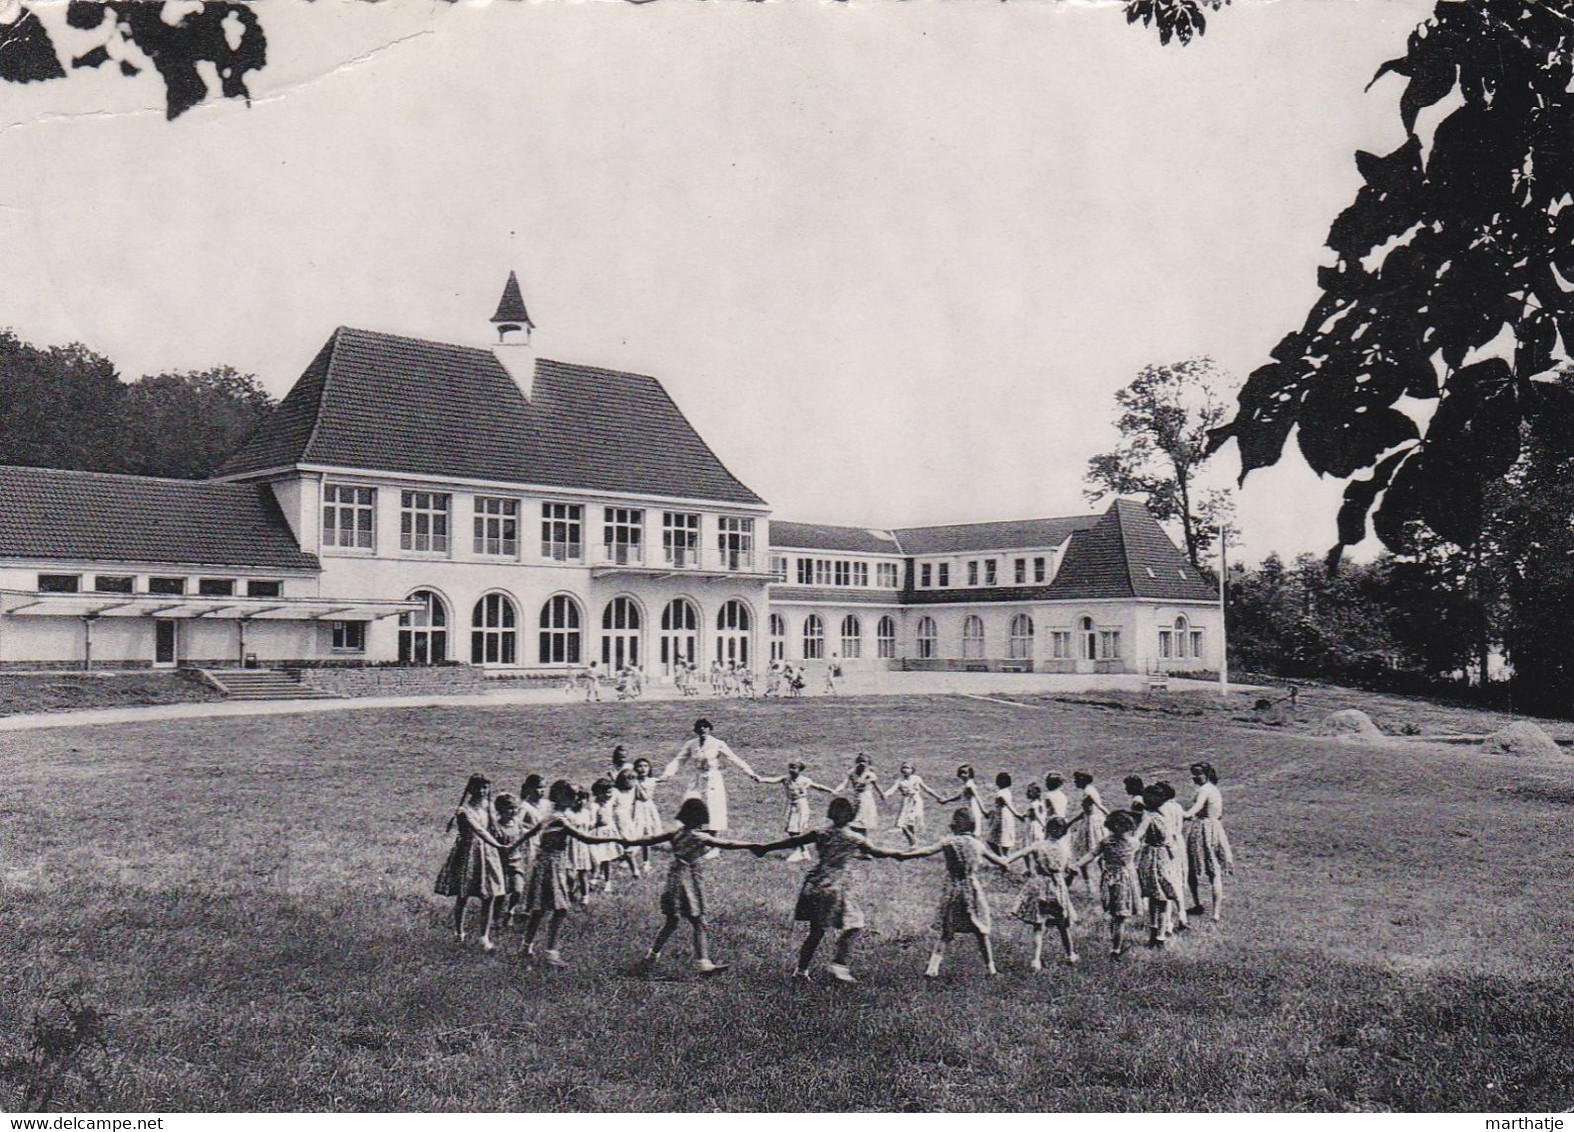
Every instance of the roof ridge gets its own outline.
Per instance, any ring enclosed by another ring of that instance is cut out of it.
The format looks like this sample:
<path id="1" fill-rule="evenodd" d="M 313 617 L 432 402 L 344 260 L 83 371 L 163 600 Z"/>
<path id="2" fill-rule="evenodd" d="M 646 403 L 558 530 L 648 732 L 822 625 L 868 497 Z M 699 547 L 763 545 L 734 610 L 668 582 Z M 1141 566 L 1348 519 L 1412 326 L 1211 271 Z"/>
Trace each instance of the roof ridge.
<path id="1" fill-rule="evenodd" d="M 425 345 L 454 350 L 490 357 L 494 356 L 489 346 L 476 346 L 460 343 L 441 341 L 437 339 L 341 325 L 334 332 L 335 337 L 342 333 L 361 335 L 368 337 L 418 343 Z"/>
<path id="2" fill-rule="evenodd" d="M 1126 526 L 1126 515 L 1121 506 L 1123 500 L 1117 497 L 1105 512 L 1106 517 L 1113 516 L 1118 535 L 1117 543 L 1122 561 L 1123 570 L 1131 595 L 1136 597 L 1139 585 L 1134 573 L 1134 567 L 1128 544 L 1128 532 Z"/>
<path id="3" fill-rule="evenodd" d="M 352 329 L 341 324 L 331 334 L 328 349 L 328 356 L 324 363 L 321 387 L 313 413 L 311 429 L 301 453 L 304 458 L 311 456 L 321 425 L 325 401 L 328 395 L 330 379 L 334 371 L 334 362 L 337 356 L 340 336 Z"/>
<path id="4" fill-rule="evenodd" d="M 13 471 L 36 473 L 47 473 L 53 475 L 89 477 L 99 479 L 128 480 L 140 482 L 179 485 L 220 486 L 230 488 L 246 487 L 250 485 L 215 479 L 209 477 L 195 478 L 144 475 L 135 473 L 111 472 L 92 469 L 61 468 L 41 465 L 0 464 L 0 475 Z"/>
<path id="5" fill-rule="evenodd" d="M 896 528 L 890 528 L 894 533 L 900 531 L 923 531 L 956 528 L 1011 524 L 1016 525 L 1036 523 L 1063 522 L 1082 520 L 1098 520 L 1103 517 L 1101 513 L 1084 513 L 1081 514 L 1010 519 L 980 520 L 964 522 L 918 525 Z"/>

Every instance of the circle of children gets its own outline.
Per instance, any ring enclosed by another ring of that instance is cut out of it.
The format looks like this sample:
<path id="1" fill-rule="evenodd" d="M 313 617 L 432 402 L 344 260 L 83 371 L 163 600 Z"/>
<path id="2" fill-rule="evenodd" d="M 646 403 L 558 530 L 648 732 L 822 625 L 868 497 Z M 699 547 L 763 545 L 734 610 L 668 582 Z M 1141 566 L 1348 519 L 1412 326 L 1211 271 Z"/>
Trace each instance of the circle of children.
<path id="1" fill-rule="evenodd" d="M 680 753 L 657 775 L 650 761 L 614 750 L 608 772 L 585 791 L 560 778 L 544 790 L 541 775 L 527 776 L 520 797 L 491 793 L 487 777 L 472 774 L 450 826 L 457 838 L 434 886 L 437 894 L 454 898 L 453 927 L 458 942 L 466 942 L 466 904 L 480 901 L 479 947 L 495 951 L 491 928 L 505 917 L 523 918 L 524 957 L 535 959 L 538 933 L 545 924 L 544 964 L 566 966 L 559 947 L 565 918 L 597 892 L 610 893 L 620 873 L 639 879 L 651 871 L 650 850 L 664 845 L 671 855 L 660 903 L 663 923 L 638 969 L 648 974 L 683 920 L 691 926 L 695 970 L 707 975 L 727 969 L 708 952 L 704 863 L 724 850 L 748 850 L 758 857 L 788 849 L 788 860 L 814 859 L 801 884 L 793 918 L 809 926 L 792 977 L 807 980 L 813 957 L 828 932 L 838 932 L 830 975 L 841 982 L 855 981 L 849 966 L 855 940 L 866 923 L 857 901 L 856 861 L 862 858 L 905 860 L 941 855 L 946 866 L 926 976 L 938 976 L 948 943 L 958 934 L 974 935 L 989 975 L 998 974 L 991 944 L 992 915 L 980 872 L 985 863 L 1008 873 L 1020 862 L 1027 875 L 1012 913 L 1033 930 L 1032 971 L 1042 971 L 1045 932 L 1055 929 L 1067 964 L 1078 962 L 1071 931 L 1079 919 L 1070 890 L 1079 880 L 1108 917 L 1112 960 L 1127 951 L 1127 924 L 1145 916 L 1149 946 L 1159 947 L 1203 910 L 1200 889 L 1209 891 L 1213 920 L 1219 919 L 1232 852 L 1222 822 L 1223 805 L 1216 771 L 1207 761 L 1190 764 L 1194 801 L 1183 808 L 1170 784 L 1125 778 L 1126 806 L 1107 805 L 1085 770 L 1072 775 L 1080 797 L 1072 804 L 1057 773 L 1027 787 L 1024 808 L 1017 807 L 1008 773 L 996 775 L 996 792 L 987 803 L 970 764 L 957 768 L 958 792 L 944 797 L 904 763 L 898 779 L 882 791 L 870 760 L 861 753 L 838 788 L 815 783 L 796 760 L 780 776 L 761 775 L 714 735 L 710 721 L 701 718 Z M 729 838 L 725 770 L 729 766 L 760 783 L 781 786 L 785 803 L 785 836 L 768 842 Z M 949 819 L 950 835 L 925 844 L 925 796 L 941 805 L 962 804 Z M 657 785 L 675 779 L 687 785 L 672 828 L 665 828 L 656 801 Z M 881 798 L 900 797 L 896 845 L 876 845 Z M 827 825 L 814 827 L 809 809 L 813 790 L 831 795 Z"/>

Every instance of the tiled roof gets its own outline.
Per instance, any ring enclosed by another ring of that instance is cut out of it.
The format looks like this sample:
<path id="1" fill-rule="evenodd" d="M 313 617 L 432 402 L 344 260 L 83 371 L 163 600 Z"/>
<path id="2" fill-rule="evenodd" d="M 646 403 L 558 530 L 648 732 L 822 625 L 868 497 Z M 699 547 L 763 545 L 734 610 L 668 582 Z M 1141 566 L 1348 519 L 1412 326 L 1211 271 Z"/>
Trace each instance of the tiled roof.
<path id="1" fill-rule="evenodd" d="M 1162 600 L 1213 601 L 1217 596 L 1142 504 L 1127 500 L 1116 500 L 1102 516 L 1088 516 L 1070 534 L 1070 541 L 1056 575 L 1049 584 L 978 588 L 910 589 L 903 591 L 903 602 L 921 604 L 1012 601 L 1058 601 L 1145 598 Z M 1068 520 L 1039 520 L 1034 525 L 1072 521 Z M 1018 524 L 985 524 L 981 526 L 1010 527 Z M 982 551 L 993 547 L 975 546 L 968 549 Z"/>
<path id="2" fill-rule="evenodd" d="M 0 466 L 0 559 L 90 560 L 318 570 L 316 557 L 301 551 L 269 488 L 262 485 L 164 479 L 76 471 Z"/>
<path id="3" fill-rule="evenodd" d="M 1076 531 L 1090 528 L 1100 520 L 1098 515 L 904 528 L 893 531 L 905 553 L 912 556 L 938 555 L 1000 550 L 1049 548 L 1058 546 Z"/>
<path id="4" fill-rule="evenodd" d="M 772 519 L 770 527 L 770 542 L 773 549 L 783 548 L 891 555 L 902 555 L 902 547 L 891 533 L 858 527 L 790 522 Z"/>
<path id="5" fill-rule="evenodd" d="M 536 362 L 532 394 L 529 402 L 491 351 L 340 327 L 270 419 L 220 471 L 219 476 L 233 476 L 301 463 L 419 475 L 426 475 L 758 505 L 764 502 L 728 471 L 653 377 L 541 359 Z"/>

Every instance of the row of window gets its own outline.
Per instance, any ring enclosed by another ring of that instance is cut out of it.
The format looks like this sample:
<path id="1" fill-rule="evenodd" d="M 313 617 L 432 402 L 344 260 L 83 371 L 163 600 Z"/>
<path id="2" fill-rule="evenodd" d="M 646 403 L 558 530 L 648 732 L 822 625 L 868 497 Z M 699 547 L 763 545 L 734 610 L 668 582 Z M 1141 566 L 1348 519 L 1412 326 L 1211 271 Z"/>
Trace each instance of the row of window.
<path id="1" fill-rule="evenodd" d="M 98 574 L 93 576 L 91 588 L 86 588 L 81 574 L 39 574 L 37 588 L 41 593 L 70 593 L 133 594 L 137 592 L 135 576 Z M 233 578 L 202 577 L 196 579 L 196 594 L 200 596 L 230 597 L 239 595 L 240 580 Z M 190 593 L 191 579 L 183 576 L 148 577 L 145 594 L 179 596 Z M 277 580 L 245 579 L 245 597 L 280 597 L 282 592 L 282 582 Z"/>
<path id="2" fill-rule="evenodd" d="M 377 488 L 330 483 L 324 487 L 322 541 L 324 546 L 370 551 L 376 550 Z M 416 490 L 400 490 L 400 550 L 421 553 L 449 555 L 454 547 L 454 498 L 451 493 Z M 522 501 L 509 497 L 474 496 L 472 553 L 480 556 L 517 559 L 523 546 Z M 594 509 L 578 503 L 544 502 L 540 504 L 540 556 L 549 561 L 576 563 L 586 561 L 586 533 L 594 535 Z M 607 506 L 600 508 L 600 543 L 592 559 L 613 564 L 644 564 L 647 558 L 647 513 L 641 508 Z M 702 516 L 696 512 L 662 511 L 660 564 L 678 567 L 699 566 Z M 754 549 L 754 519 L 721 515 L 717 521 L 717 552 L 720 565 L 734 570 L 752 568 Z"/>
<path id="3" fill-rule="evenodd" d="M 829 587 L 869 587 L 871 575 L 869 563 L 855 560 L 838 560 L 797 557 L 796 562 L 796 584 L 806 586 Z M 895 589 L 900 588 L 900 567 L 897 563 L 875 562 L 874 583 L 878 588 Z M 774 580 L 785 583 L 789 580 L 788 557 L 776 555 L 771 557 L 771 570 Z"/>
<path id="4" fill-rule="evenodd" d="M 1045 584 L 1051 577 L 1049 556 L 1018 557 L 1012 560 L 1012 585 Z M 965 587 L 994 586 L 1001 584 L 998 558 L 967 560 L 963 565 Z M 951 584 L 951 562 L 920 563 L 918 588 L 948 588 Z"/>

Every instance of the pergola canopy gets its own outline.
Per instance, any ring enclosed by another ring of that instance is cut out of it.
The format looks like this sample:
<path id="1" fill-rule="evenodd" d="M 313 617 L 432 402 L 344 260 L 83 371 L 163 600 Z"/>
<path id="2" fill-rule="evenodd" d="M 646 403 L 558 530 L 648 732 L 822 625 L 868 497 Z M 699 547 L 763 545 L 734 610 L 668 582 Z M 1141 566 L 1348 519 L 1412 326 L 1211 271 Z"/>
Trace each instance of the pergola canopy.
<path id="1" fill-rule="evenodd" d="M 424 609 L 423 603 L 409 600 L 209 596 L 93 593 L 53 593 L 19 590 L 0 590 L 0 616 L 172 618 L 250 621 L 259 620 L 318 621 L 331 620 L 370 621 Z"/>

